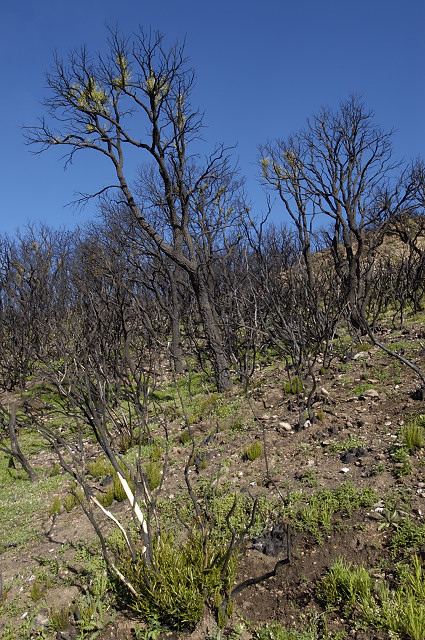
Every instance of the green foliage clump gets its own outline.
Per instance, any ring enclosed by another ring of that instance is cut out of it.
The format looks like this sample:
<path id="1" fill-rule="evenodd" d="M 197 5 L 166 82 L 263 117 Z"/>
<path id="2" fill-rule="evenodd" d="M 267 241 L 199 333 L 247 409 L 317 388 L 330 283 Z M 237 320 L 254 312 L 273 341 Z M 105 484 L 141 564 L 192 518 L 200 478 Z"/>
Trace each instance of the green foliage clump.
<path id="1" fill-rule="evenodd" d="M 45 589 L 45 586 L 43 582 L 38 579 L 36 579 L 32 584 L 30 590 L 30 596 L 33 602 L 37 602 L 43 597 Z"/>
<path id="2" fill-rule="evenodd" d="M 63 506 L 66 512 L 68 513 L 75 507 L 79 505 L 83 502 L 84 498 L 84 494 L 82 490 L 76 488 L 75 484 L 73 484 L 69 493 L 65 497 L 63 501 Z"/>
<path id="3" fill-rule="evenodd" d="M 119 502 L 125 501 L 127 497 L 123 487 L 116 471 L 114 469 L 113 476 L 113 491 L 114 499 Z M 124 477 L 127 481 L 132 492 L 134 493 L 134 483 L 131 478 L 129 470 L 122 465 L 121 466 Z"/>
<path id="4" fill-rule="evenodd" d="M 260 457 L 262 453 L 263 449 L 262 444 L 260 440 L 255 440 L 252 444 L 245 447 L 242 457 L 246 460 L 253 461 Z"/>
<path id="5" fill-rule="evenodd" d="M 96 496 L 97 499 L 103 507 L 107 508 L 113 503 L 114 499 L 115 489 L 113 485 L 112 483 L 112 485 L 108 487 L 107 491 L 104 493 L 97 493 Z"/>
<path id="6" fill-rule="evenodd" d="M 179 629 L 191 629 L 199 621 L 206 606 L 218 606 L 234 584 L 236 572 L 236 554 L 232 552 L 229 563 L 225 563 L 225 553 L 222 546 L 209 535 L 205 544 L 200 532 L 193 530 L 185 541 L 179 540 L 170 532 L 162 534 L 153 541 L 153 564 L 147 561 L 140 548 L 137 551 L 137 561 L 134 563 L 123 538 L 114 538 L 114 549 L 119 569 L 125 576 L 137 591 L 137 596 L 131 595 L 131 606 L 147 620 L 156 619 L 165 625 Z"/>
<path id="7" fill-rule="evenodd" d="M 182 432 L 179 437 L 179 440 L 182 445 L 184 445 L 190 442 L 191 441 L 191 437 L 189 432 L 190 431 L 186 430 Z"/>
<path id="8" fill-rule="evenodd" d="M 333 517 L 337 512 L 350 517 L 353 511 L 360 508 L 368 508 L 378 501 L 378 496 L 372 487 L 359 491 L 348 481 L 335 489 L 322 489 L 314 493 L 301 503 L 299 495 L 295 501 L 291 493 L 288 499 L 290 503 L 285 509 L 285 515 L 289 518 L 294 529 L 308 532 L 314 536 L 318 544 L 323 543 L 324 535 L 331 531 Z"/>
<path id="9" fill-rule="evenodd" d="M 361 439 L 354 435 L 351 435 L 341 443 L 332 443 L 327 446 L 327 451 L 330 453 L 338 453 L 343 451 L 347 451 L 352 448 L 364 447 L 366 446 L 365 442 L 361 440 Z"/>
<path id="10" fill-rule="evenodd" d="M 411 556 L 412 551 L 418 550 L 425 545 L 425 523 L 417 523 L 409 517 L 403 517 L 398 523 L 391 536 L 390 545 L 393 557 L 394 557 L 400 553 L 404 556 Z"/>
<path id="11" fill-rule="evenodd" d="M 94 478 L 101 478 L 113 472 L 113 468 L 109 460 L 104 456 L 100 456 L 95 460 L 90 461 L 87 466 L 87 473 Z"/>
<path id="12" fill-rule="evenodd" d="M 59 475 L 61 466 L 60 468 L 59 462 L 58 464 L 57 462 L 52 468 L 49 475 L 50 477 L 54 477 L 58 475 Z"/>
<path id="13" fill-rule="evenodd" d="M 67 628 L 70 618 L 71 612 L 68 606 L 57 608 L 53 607 L 50 612 L 50 627 L 52 631 L 58 632 L 63 631 Z"/>
<path id="14" fill-rule="evenodd" d="M 409 451 L 403 446 L 393 448 L 391 455 L 392 459 L 395 464 L 394 471 L 396 477 L 402 477 L 408 475 L 412 472 L 412 466 L 409 455 Z"/>
<path id="15" fill-rule="evenodd" d="M 146 465 L 146 474 L 148 481 L 149 489 L 152 491 L 157 488 L 160 484 L 162 479 L 162 467 L 157 462 L 151 461 Z"/>
<path id="16" fill-rule="evenodd" d="M 342 558 L 338 558 L 333 564 L 328 573 L 319 584 L 318 589 L 319 597 L 329 606 L 338 606 L 342 608 L 344 614 L 348 614 L 355 607 L 356 603 L 360 603 L 371 597 L 373 587 L 372 583 L 372 579 L 366 568 L 362 566 L 354 567 L 349 563 L 346 564 Z"/>
<path id="17" fill-rule="evenodd" d="M 401 429 L 401 440 L 408 451 L 412 452 L 423 447 L 425 443 L 425 414 L 422 414 L 410 422 Z"/>
<path id="18" fill-rule="evenodd" d="M 205 419 L 214 412 L 215 408 L 216 408 L 219 395 L 218 393 L 214 392 L 200 398 L 195 398 L 192 404 L 191 411 L 188 417 L 190 423 L 196 423 L 200 422 Z"/>
<path id="19" fill-rule="evenodd" d="M 402 637 L 408 640 L 422 640 L 425 636 L 425 576 L 420 558 L 414 554 L 412 564 L 399 566 L 397 583 L 395 587 L 391 587 L 386 581 L 375 582 L 364 567 L 354 567 L 350 564 L 345 564 L 342 558 L 336 561 L 318 587 L 318 593 L 328 606 L 338 606 L 342 611 L 344 615 L 351 615 L 354 610 L 363 623 L 372 627 L 383 630 L 393 637 Z"/>
<path id="20" fill-rule="evenodd" d="M 316 640 L 319 636 L 317 627 L 314 623 L 304 630 L 298 631 L 295 629 L 287 629 L 278 622 L 274 622 L 270 623 L 266 623 L 263 627 L 258 627 L 254 630 L 253 637 L 254 640 Z"/>
<path id="21" fill-rule="evenodd" d="M 163 452 L 161 447 L 158 445 L 154 445 L 150 458 L 152 462 L 157 462 L 161 457 Z"/>
<path id="22" fill-rule="evenodd" d="M 49 509 L 49 516 L 52 516 L 56 514 L 60 514 L 62 506 L 62 502 L 60 497 L 56 495 Z"/>
<path id="23" fill-rule="evenodd" d="M 301 380 L 298 376 L 295 376 L 284 384 L 284 390 L 286 393 L 293 394 L 298 394 L 302 392 L 304 387 L 303 388 L 303 384 Z"/>
<path id="24" fill-rule="evenodd" d="M 373 388 L 373 384 L 365 382 L 360 384 L 355 387 L 354 391 L 354 395 L 359 396 L 363 394 L 364 392 Z"/>

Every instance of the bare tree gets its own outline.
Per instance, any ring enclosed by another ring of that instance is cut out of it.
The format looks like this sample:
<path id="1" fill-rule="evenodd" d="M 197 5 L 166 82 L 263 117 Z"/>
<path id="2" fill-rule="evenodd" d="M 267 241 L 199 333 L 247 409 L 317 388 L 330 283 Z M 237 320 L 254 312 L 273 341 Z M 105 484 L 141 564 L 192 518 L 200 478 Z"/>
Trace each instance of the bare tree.
<path id="1" fill-rule="evenodd" d="M 307 224 L 307 216 L 321 215 L 326 221 L 328 237 L 337 276 L 342 285 L 351 320 L 357 329 L 364 330 L 363 322 L 369 302 L 374 253 L 381 243 L 390 222 L 409 205 L 413 182 L 407 179 L 407 171 L 392 159 L 391 132 L 385 132 L 374 123 L 372 112 L 367 110 L 359 97 L 352 96 L 333 111 L 325 107 L 307 123 L 306 128 L 288 139 L 267 145 L 261 149 L 264 180 L 272 189 L 276 189 L 297 226 L 304 253 L 310 228 Z"/>
<path id="2" fill-rule="evenodd" d="M 96 194 L 82 195 L 80 202 L 115 188 L 141 228 L 151 239 L 159 250 L 188 275 L 195 293 L 209 349 L 211 353 L 218 389 L 227 390 L 231 384 L 228 356 L 225 351 L 212 301 L 204 264 L 200 258 L 196 220 L 209 218 L 213 209 L 220 210 L 223 186 L 230 183 L 233 172 L 224 148 L 221 144 L 201 164 L 189 150 L 190 144 L 194 150 L 203 124 L 201 114 L 190 107 L 190 96 L 194 81 L 194 74 L 187 64 L 183 46 L 175 45 L 166 51 L 163 36 L 159 34 L 145 34 L 142 30 L 131 41 L 110 30 L 107 53 L 93 60 L 85 48 L 71 52 L 66 63 L 55 56 L 53 69 L 47 75 L 47 83 L 51 93 L 44 103 L 49 117 L 41 120 L 39 126 L 27 129 L 27 142 L 38 145 L 39 153 L 56 146 L 67 150 L 66 163 L 71 162 L 79 151 L 89 151 L 105 156 L 114 168 L 117 184 L 104 185 Z M 137 197 L 137 186 L 133 186 L 128 154 L 135 150 L 141 152 L 142 157 L 150 158 L 156 179 L 149 186 L 152 195 L 157 187 L 162 214 L 167 223 L 165 228 L 154 224 L 152 216 L 146 214 Z M 215 216 L 209 230 L 213 232 L 220 219 Z M 203 197 L 205 190 L 212 196 L 208 202 Z M 201 208 L 207 202 L 208 209 Z"/>

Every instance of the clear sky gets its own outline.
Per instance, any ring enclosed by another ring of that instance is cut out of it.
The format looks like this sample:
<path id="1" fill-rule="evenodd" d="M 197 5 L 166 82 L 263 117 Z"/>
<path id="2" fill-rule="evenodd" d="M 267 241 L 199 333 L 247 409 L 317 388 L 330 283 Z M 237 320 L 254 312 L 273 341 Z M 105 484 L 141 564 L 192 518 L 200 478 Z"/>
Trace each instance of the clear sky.
<path id="1" fill-rule="evenodd" d="M 64 56 L 72 48 L 85 44 L 93 51 L 101 50 L 106 40 L 105 23 L 119 26 L 123 32 L 130 33 L 139 25 L 166 33 L 170 43 L 186 38 L 186 51 L 197 74 L 197 82 L 192 102 L 205 112 L 206 141 L 237 145 L 235 152 L 255 212 L 264 209 L 264 197 L 258 183 L 257 148 L 259 144 L 288 135 L 302 127 L 307 117 L 315 113 L 324 105 L 335 107 L 351 93 L 361 94 L 366 105 L 375 112 L 377 123 L 384 129 L 395 128 L 394 143 L 395 158 L 425 156 L 425 0 L 236 0 L 37 0 L 3 0 L 0 9 L 0 50 L 2 62 L 2 98 L 0 102 L 2 130 L 0 232 L 12 235 L 27 224 L 42 221 L 53 227 L 71 227 L 97 214 L 94 202 L 80 214 L 64 206 L 73 200 L 75 192 L 96 191 L 111 179 L 110 169 L 90 152 L 84 160 L 82 153 L 65 172 L 58 148 L 34 157 L 24 142 L 21 125 L 34 125 L 43 113 L 41 102 L 47 94 L 43 72 L 50 66 L 54 49 Z M 273 217 L 280 218 L 277 206 Z"/>

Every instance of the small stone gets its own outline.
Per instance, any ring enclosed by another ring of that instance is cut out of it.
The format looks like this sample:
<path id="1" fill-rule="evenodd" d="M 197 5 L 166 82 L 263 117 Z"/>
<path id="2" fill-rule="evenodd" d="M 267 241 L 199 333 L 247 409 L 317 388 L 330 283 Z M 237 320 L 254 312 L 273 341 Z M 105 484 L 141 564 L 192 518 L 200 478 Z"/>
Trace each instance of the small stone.
<path id="1" fill-rule="evenodd" d="M 44 614 L 44 613 L 40 612 L 38 613 L 37 613 L 34 619 L 34 626 L 37 627 L 48 627 L 50 623 L 49 617 Z"/>
<path id="2" fill-rule="evenodd" d="M 340 473 L 341 473 L 345 474 L 349 472 L 349 468 L 348 467 L 344 467 L 340 469 Z"/>
<path id="3" fill-rule="evenodd" d="M 323 396 L 327 398 L 330 396 L 330 393 L 326 388 L 322 387 L 319 392 L 319 395 Z"/>
<path id="4" fill-rule="evenodd" d="M 292 431 L 292 426 L 287 422 L 279 422 L 278 424 L 279 428 L 280 428 L 286 431 Z"/>
<path id="5" fill-rule="evenodd" d="M 360 397 L 363 398 L 368 398 L 375 399 L 379 398 L 379 392 L 374 389 L 370 389 L 363 392 Z"/>
<path id="6" fill-rule="evenodd" d="M 360 360 L 358 359 L 368 358 L 369 356 L 368 352 L 358 352 L 360 353 L 356 353 L 353 357 L 354 360 Z"/>

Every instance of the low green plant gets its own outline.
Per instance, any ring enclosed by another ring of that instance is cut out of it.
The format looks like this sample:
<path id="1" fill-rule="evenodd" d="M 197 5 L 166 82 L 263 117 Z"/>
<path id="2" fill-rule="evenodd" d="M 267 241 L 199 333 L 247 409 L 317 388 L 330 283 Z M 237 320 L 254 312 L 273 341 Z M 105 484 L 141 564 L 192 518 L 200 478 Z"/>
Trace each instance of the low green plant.
<path id="1" fill-rule="evenodd" d="M 260 440 L 256 440 L 249 445 L 245 447 L 242 456 L 245 460 L 253 461 L 260 457 L 262 453 L 263 449 L 262 444 Z"/>
<path id="2" fill-rule="evenodd" d="M 385 472 L 386 470 L 386 466 L 384 462 L 380 461 L 375 465 L 374 464 L 370 471 L 371 476 L 375 477 Z"/>
<path id="3" fill-rule="evenodd" d="M 287 381 L 284 385 L 284 389 L 285 393 L 294 394 L 292 395 L 298 394 L 302 392 L 304 387 L 302 382 L 300 378 L 298 376 L 294 376 L 291 380 Z"/>
<path id="4" fill-rule="evenodd" d="M 49 617 L 50 619 L 50 627 L 52 631 L 57 632 L 64 631 L 67 627 L 69 623 L 71 612 L 69 607 L 66 606 L 58 608 L 52 607 Z"/>
<path id="5" fill-rule="evenodd" d="M 269 623 L 267 623 L 263 626 L 254 628 L 252 636 L 253 640 L 316 640 L 320 637 L 317 621 L 313 619 L 302 625 L 304 628 L 301 630 L 285 628 L 282 624 L 276 621 Z M 336 636 L 331 634 L 326 633 L 326 638 L 329 640 L 337 640 Z M 342 640 L 341 635 L 339 640 Z"/>
<path id="6" fill-rule="evenodd" d="M 69 492 L 65 497 L 63 501 L 63 507 L 67 513 L 71 512 L 73 508 L 81 504 L 84 499 L 84 492 L 80 489 L 74 489 L 74 492 Z"/>
<path id="7" fill-rule="evenodd" d="M 97 493 L 96 497 L 100 504 L 106 508 L 110 506 L 113 502 L 114 501 L 115 489 L 113 484 L 109 486 L 105 493 L 101 492 Z"/>
<path id="8" fill-rule="evenodd" d="M 408 475 L 412 473 L 412 466 L 411 461 L 409 455 L 409 451 L 403 446 L 393 448 L 391 455 L 392 459 L 395 464 L 394 471 L 396 477 L 402 477 Z"/>
<path id="9" fill-rule="evenodd" d="M 398 580 L 394 587 L 385 581 L 375 582 L 364 567 L 356 567 L 339 559 L 333 564 L 327 575 L 318 585 L 318 594 L 323 599 L 327 606 L 338 606 L 345 615 L 350 615 L 356 610 L 356 616 L 362 620 L 364 624 L 383 630 L 392 637 L 402 637 L 408 640 L 423 640 L 425 636 L 425 576 L 420 558 L 415 554 L 411 563 L 398 566 Z"/>
<path id="10" fill-rule="evenodd" d="M 393 527 L 397 528 L 402 519 L 400 515 L 396 509 L 392 510 L 384 509 L 377 514 L 379 521 L 380 519 L 380 523 L 378 526 L 378 531 L 383 530 L 381 529 Z"/>
<path id="11" fill-rule="evenodd" d="M 354 394 L 355 395 L 359 396 L 363 394 L 364 392 L 373 388 L 373 384 L 365 382 L 360 384 L 356 386 L 353 392 Z"/>
<path id="12" fill-rule="evenodd" d="M 403 445 L 411 452 L 424 447 L 425 441 L 425 415 L 422 415 L 403 426 L 400 434 Z"/>
<path id="13" fill-rule="evenodd" d="M 113 476 L 113 485 L 114 499 L 119 502 L 123 502 L 127 497 L 121 482 L 118 476 L 118 474 L 114 469 Z M 131 477 L 128 469 L 123 465 L 121 465 L 124 477 L 127 481 L 133 493 L 134 493 L 134 483 Z"/>
<path id="14" fill-rule="evenodd" d="M 341 443 L 332 443 L 326 446 L 326 450 L 330 453 L 338 453 L 343 451 L 347 451 L 352 448 L 364 447 L 366 446 L 365 442 L 361 440 L 358 436 L 351 435 Z"/>
<path id="15" fill-rule="evenodd" d="M 305 471 L 301 477 L 301 482 L 311 488 L 313 488 L 317 487 L 319 483 L 317 477 L 315 473 L 312 469 L 309 469 Z"/>
<path id="16" fill-rule="evenodd" d="M 162 466 L 155 462 L 151 460 L 146 467 L 146 474 L 148 481 L 149 489 L 152 491 L 157 488 L 160 484 L 162 479 Z"/>
<path id="17" fill-rule="evenodd" d="M 179 439 L 179 440 L 182 445 L 185 445 L 191 442 L 191 438 L 190 434 L 188 430 L 185 430 L 180 434 Z"/>
<path id="18" fill-rule="evenodd" d="M 161 457 L 163 452 L 162 448 L 158 445 L 154 445 L 150 458 L 152 462 L 157 462 Z"/>
<path id="19" fill-rule="evenodd" d="M 37 602 L 43 597 L 45 590 L 45 586 L 43 582 L 39 580 L 36 579 L 32 584 L 30 590 L 30 596 L 33 602 Z"/>
<path id="20" fill-rule="evenodd" d="M 137 595 L 130 594 L 131 607 L 147 620 L 156 619 L 162 624 L 179 629 L 193 628 L 200 619 L 206 605 L 218 607 L 233 585 L 236 573 L 236 554 L 232 552 L 227 563 L 224 548 L 209 535 L 205 541 L 199 530 L 192 530 L 187 540 L 180 540 L 170 532 L 166 532 L 154 539 L 152 548 L 153 564 L 147 561 L 140 546 L 136 550 L 137 561 L 134 562 L 122 537 L 117 536 L 111 541 L 119 568 L 136 590 Z"/>
<path id="21" fill-rule="evenodd" d="M 318 544 L 323 543 L 324 535 L 330 532 L 334 515 L 338 513 L 351 517 L 353 511 L 360 508 L 369 508 L 379 499 L 376 493 L 371 487 L 359 491 L 349 482 L 345 482 L 340 486 L 334 489 L 322 489 L 309 496 L 302 496 L 300 500 L 294 501 L 291 493 L 288 499 L 290 503 L 285 509 L 285 514 L 290 520 L 291 524 L 295 530 L 306 531 L 314 536 Z"/>
<path id="22" fill-rule="evenodd" d="M 55 496 L 53 501 L 49 509 L 49 516 L 52 516 L 51 517 L 56 514 L 60 514 L 62 506 L 62 502 L 60 497 L 59 496 Z"/>
<path id="23" fill-rule="evenodd" d="M 389 545 L 394 558 L 400 554 L 405 557 L 409 557 L 414 551 L 418 551 L 425 543 L 425 523 L 418 523 L 411 519 L 412 518 L 408 516 L 401 519 L 397 526 L 392 533 Z"/>
<path id="24" fill-rule="evenodd" d="M 51 470 L 49 476 L 52 477 L 59 475 L 60 471 L 61 468 L 59 463 L 56 463 Z"/>
<path id="25" fill-rule="evenodd" d="M 148 621 L 146 627 L 141 628 L 136 625 L 134 628 L 135 640 L 157 640 L 161 634 L 162 629 L 161 624 L 157 619 L 153 619 Z"/>
<path id="26" fill-rule="evenodd" d="M 364 566 L 355 567 L 350 563 L 346 563 L 342 558 L 338 558 L 332 565 L 328 573 L 321 581 L 318 586 L 318 596 L 325 602 L 327 606 L 336 606 L 340 607 L 345 615 L 349 614 L 357 603 L 359 604 L 371 598 L 373 586 L 372 578 Z"/>
<path id="27" fill-rule="evenodd" d="M 94 460 L 90 461 L 87 466 L 87 470 L 88 474 L 95 478 L 101 478 L 107 476 L 113 472 L 113 468 L 109 460 L 104 456 L 100 456 Z"/>

